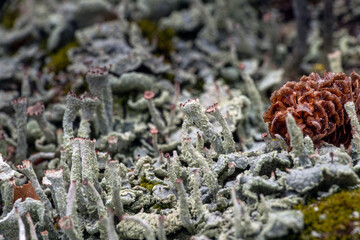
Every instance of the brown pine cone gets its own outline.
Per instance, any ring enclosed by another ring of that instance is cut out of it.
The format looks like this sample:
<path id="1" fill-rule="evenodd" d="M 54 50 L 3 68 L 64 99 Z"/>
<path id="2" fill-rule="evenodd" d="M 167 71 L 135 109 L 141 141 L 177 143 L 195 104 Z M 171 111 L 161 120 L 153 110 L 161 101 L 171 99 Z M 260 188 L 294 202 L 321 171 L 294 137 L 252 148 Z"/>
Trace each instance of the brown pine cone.
<path id="1" fill-rule="evenodd" d="M 285 118 L 288 112 L 292 114 L 295 119 L 297 124 L 302 131 L 304 135 L 308 135 L 313 141 L 315 146 L 319 148 L 325 141 L 339 147 L 343 143 L 347 148 L 351 142 L 351 127 L 349 119 L 344 108 L 344 104 L 349 101 L 354 101 L 359 120 L 360 114 L 360 75 L 354 72 L 348 77 L 343 73 L 338 73 L 324 72 L 323 77 L 316 73 L 312 73 L 308 76 L 303 76 L 299 82 L 288 82 L 278 90 L 273 93 L 270 99 L 272 104 L 263 114 L 263 118 L 265 122 L 269 122 L 268 126 L 270 135 L 274 137 L 276 133 L 284 137 L 289 145 L 290 140 L 287 131 Z"/>

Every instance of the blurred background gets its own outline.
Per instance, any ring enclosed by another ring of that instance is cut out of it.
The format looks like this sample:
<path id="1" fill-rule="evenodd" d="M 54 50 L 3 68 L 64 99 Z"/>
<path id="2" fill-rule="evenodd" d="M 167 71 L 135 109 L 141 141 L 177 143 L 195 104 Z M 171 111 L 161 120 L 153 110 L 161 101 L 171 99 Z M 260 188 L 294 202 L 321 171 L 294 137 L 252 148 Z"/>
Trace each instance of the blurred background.
<path id="1" fill-rule="evenodd" d="M 76 1 L 36 0 L 1 0 L 0 5 L 0 79 L 2 89 L 13 90 L 21 88 L 14 83 L 22 78 L 18 73 L 24 70 L 29 75 L 40 75 L 44 72 L 54 75 L 49 82 L 43 82 L 49 87 L 55 84 L 71 88 L 74 76 L 69 76 L 70 73 L 79 73 L 80 65 L 111 65 L 115 68 L 120 63 L 114 59 L 99 59 L 99 55 L 128 54 L 127 50 L 142 45 L 141 40 L 145 40 L 151 54 L 163 57 L 165 62 L 172 65 L 167 78 L 171 78 L 179 67 L 179 55 L 184 60 L 188 55 L 184 56 L 184 52 L 190 48 L 185 44 L 190 44 L 192 49 L 211 57 L 211 67 L 220 70 L 213 74 L 215 78 L 222 78 L 229 82 L 236 79 L 231 75 L 232 71 L 229 58 L 235 58 L 245 64 L 255 79 L 261 91 L 270 89 L 279 82 L 290 80 L 298 80 L 300 75 L 312 72 L 335 71 L 358 71 L 360 67 L 360 0 L 354 0 L 268 0 L 262 1 L 254 0 L 104 0 Z M 102 23 L 119 20 L 129 23 L 122 33 L 109 33 L 108 39 L 118 39 L 115 34 L 124 34 L 123 42 L 111 41 L 96 43 L 90 39 L 80 39 L 84 29 L 96 25 L 101 28 Z M 198 88 L 205 80 L 201 73 L 202 69 L 191 69 L 198 81 Z M 138 43 L 130 43 L 130 31 L 137 31 L 142 37 Z M 69 52 L 73 48 L 91 50 L 93 57 L 88 54 Z M 189 71 L 188 67 L 181 66 L 182 70 Z M 118 76 L 121 71 L 114 71 Z"/>

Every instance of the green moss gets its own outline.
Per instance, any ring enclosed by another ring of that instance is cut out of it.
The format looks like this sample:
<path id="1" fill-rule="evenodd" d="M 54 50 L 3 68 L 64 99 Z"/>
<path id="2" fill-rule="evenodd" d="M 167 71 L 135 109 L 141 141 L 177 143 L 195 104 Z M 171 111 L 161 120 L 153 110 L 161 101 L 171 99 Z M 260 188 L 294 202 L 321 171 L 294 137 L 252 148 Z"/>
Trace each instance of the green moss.
<path id="1" fill-rule="evenodd" d="M 347 191 L 342 191 L 319 201 L 312 200 L 306 205 L 298 205 L 294 208 L 302 211 L 304 215 L 305 228 L 299 239 L 319 239 L 314 237 L 310 232 L 315 231 L 321 236 L 320 239 L 338 239 L 344 240 L 349 239 L 360 239 L 360 234 L 351 235 L 351 232 L 359 225 L 360 215 L 360 188 L 355 190 Z M 357 211 L 357 215 L 353 213 Z"/>
<path id="2" fill-rule="evenodd" d="M 3 10 L 1 21 L 1 25 L 5 28 L 7 29 L 11 29 L 14 25 L 17 18 L 19 17 L 20 13 L 20 12 L 18 7 L 21 2 L 21 0 L 16 0 L 10 4 L 6 4 L 9 6 L 5 6 Z"/>
<path id="3" fill-rule="evenodd" d="M 163 74 L 163 77 L 173 83 L 174 83 L 175 75 L 175 74 L 167 72 Z"/>
<path id="4" fill-rule="evenodd" d="M 168 209 L 172 207 L 170 203 L 166 203 L 168 204 L 154 204 L 153 207 L 155 209 L 160 211 L 160 210 L 164 209 Z"/>
<path id="5" fill-rule="evenodd" d="M 72 48 L 74 47 L 78 47 L 80 45 L 75 41 L 71 41 L 73 42 L 70 42 L 66 45 L 58 50 L 54 53 L 50 55 L 50 60 L 45 66 L 45 68 L 47 68 L 51 71 L 58 73 L 58 72 L 66 69 L 66 68 L 70 63 L 70 61 L 67 55 L 67 51 Z"/>
<path id="6" fill-rule="evenodd" d="M 157 42 L 155 54 L 163 55 L 167 58 L 171 57 L 170 56 L 170 54 L 174 49 L 174 45 L 173 47 L 172 39 L 175 35 L 175 33 L 173 29 L 169 28 L 163 29 L 159 29 L 156 22 L 144 19 L 137 22 L 137 23 L 142 32 L 143 36 L 151 43 L 153 39 L 157 38 Z"/>
<path id="7" fill-rule="evenodd" d="M 158 185 L 158 183 L 153 183 L 149 181 L 144 177 L 141 177 L 140 186 L 145 188 L 149 190 L 149 191 L 153 191 L 152 190 L 155 185 Z"/>

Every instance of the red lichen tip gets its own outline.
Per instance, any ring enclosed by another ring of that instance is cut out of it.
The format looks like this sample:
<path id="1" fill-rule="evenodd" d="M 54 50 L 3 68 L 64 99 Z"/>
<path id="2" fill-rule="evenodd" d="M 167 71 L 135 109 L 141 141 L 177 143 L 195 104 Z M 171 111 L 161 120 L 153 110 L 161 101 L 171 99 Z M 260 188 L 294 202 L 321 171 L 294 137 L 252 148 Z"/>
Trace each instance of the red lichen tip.
<path id="1" fill-rule="evenodd" d="M 210 106 L 206 109 L 206 113 L 212 113 L 216 112 L 219 108 L 219 104 L 217 103 L 214 104 Z"/>
<path id="2" fill-rule="evenodd" d="M 144 93 L 144 97 L 146 100 L 150 100 L 154 98 L 155 96 L 154 92 L 152 91 L 145 91 Z"/>
<path id="3" fill-rule="evenodd" d="M 88 185 L 89 181 L 88 183 L 88 179 L 84 179 L 82 183 L 84 185 Z"/>
<path id="4" fill-rule="evenodd" d="M 31 106 L 30 105 L 27 109 L 27 114 L 30 116 L 37 116 L 41 115 L 44 112 L 45 108 L 44 104 L 41 102 L 37 102 L 35 105 Z"/>
<path id="5" fill-rule="evenodd" d="M 164 156 L 166 158 L 170 158 L 170 154 L 169 153 L 165 153 Z"/>
<path id="6" fill-rule="evenodd" d="M 41 234 L 43 236 L 47 236 L 48 235 L 48 231 L 46 230 L 44 231 L 42 231 Z"/>
<path id="7" fill-rule="evenodd" d="M 157 134 L 158 134 L 158 129 L 156 128 L 150 128 L 150 133 L 154 135 Z"/>

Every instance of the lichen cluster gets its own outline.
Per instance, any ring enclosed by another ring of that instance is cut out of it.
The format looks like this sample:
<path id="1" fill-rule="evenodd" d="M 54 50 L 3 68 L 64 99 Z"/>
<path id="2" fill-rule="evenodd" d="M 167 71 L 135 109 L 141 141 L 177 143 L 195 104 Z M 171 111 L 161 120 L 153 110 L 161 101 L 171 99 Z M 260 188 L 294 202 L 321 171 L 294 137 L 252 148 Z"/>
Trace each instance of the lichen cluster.
<path id="1" fill-rule="evenodd" d="M 0 239 L 112 239 L 145 239 L 149 240 L 184 239 L 204 240 L 213 239 L 287 239 L 291 237 L 327 237 L 331 226 L 340 237 L 357 238 L 356 217 L 357 207 L 351 208 L 358 200 L 348 201 L 348 194 L 357 193 L 360 182 L 360 126 L 357 115 L 358 101 L 341 101 L 342 113 L 346 119 L 346 146 L 326 144 L 319 146 L 317 140 L 305 135 L 298 116 L 290 110 L 281 114 L 281 126 L 268 133 L 262 116 L 268 102 L 266 95 L 282 81 L 288 56 L 287 51 L 293 48 L 294 34 L 286 28 L 293 23 L 278 24 L 280 19 L 288 19 L 289 10 L 286 4 L 279 7 L 277 2 L 255 2 L 248 0 L 77 0 L 73 1 L 33 0 L 14 1 L 6 0 L 0 3 L 0 119 Z M 342 70 L 341 55 L 348 68 L 355 68 L 359 61 L 358 48 L 349 34 L 343 33 L 333 42 L 342 52 L 329 56 L 331 71 Z M 321 46 L 319 42 L 303 57 L 301 71 L 307 71 L 321 61 L 318 53 Z M 353 1 L 339 2 L 336 15 L 346 24 L 360 16 L 355 7 L 351 14 L 346 11 Z M 345 207 L 351 222 L 343 214 L 340 223 L 332 217 Z M 328 202 L 336 198 L 336 210 L 326 215 Z M 314 105 L 326 105 L 333 110 L 329 101 L 325 103 L 316 96 Z M 291 103 L 293 97 L 282 93 L 280 99 Z M 327 228 L 322 229 L 316 222 L 317 215 Z M 331 83 L 341 89 L 343 78 Z M 311 213 L 315 204 L 321 211 L 320 215 Z M 329 121 L 337 122 L 336 114 L 331 111 Z M 321 42 L 314 28 L 312 38 Z M 346 91 L 328 90 L 333 93 L 348 94 Z M 314 3 L 314 9 L 318 11 L 323 5 Z M 319 126 L 310 121 L 313 131 Z M 317 120 L 322 117 L 313 109 Z M 319 93 L 310 92 L 311 98 Z"/>

